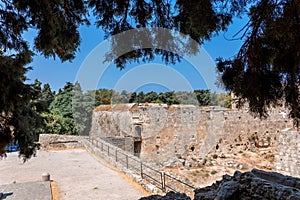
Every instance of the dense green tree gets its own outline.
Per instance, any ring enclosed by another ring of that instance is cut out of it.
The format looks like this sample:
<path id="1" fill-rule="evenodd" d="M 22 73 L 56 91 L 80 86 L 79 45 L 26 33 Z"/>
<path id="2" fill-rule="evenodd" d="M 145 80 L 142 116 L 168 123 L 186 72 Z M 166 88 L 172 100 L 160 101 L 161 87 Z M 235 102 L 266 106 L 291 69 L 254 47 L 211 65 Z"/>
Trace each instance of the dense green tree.
<path id="1" fill-rule="evenodd" d="M 218 106 L 219 103 L 218 98 L 218 94 L 214 92 L 215 93 L 210 93 L 210 105 L 213 106 Z"/>
<path id="2" fill-rule="evenodd" d="M 124 91 L 121 91 L 121 93 L 115 91 L 113 92 L 112 101 L 113 104 L 126 103 L 128 103 L 130 98 L 130 97 L 127 91 L 126 90 L 122 90 Z"/>
<path id="3" fill-rule="evenodd" d="M 44 133 L 51 134 L 63 134 L 67 132 L 65 132 L 68 128 L 63 127 L 65 126 L 64 121 L 64 117 L 63 117 L 58 109 L 54 109 L 49 112 L 46 112 L 42 113 L 42 115 L 44 119 L 45 124 Z"/>
<path id="4" fill-rule="evenodd" d="M 49 105 L 50 110 L 58 109 L 62 115 L 62 116 L 72 118 L 72 106 L 73 90 L 74 86 L 71 82 L 67 82 L 63 88 L 63 89 L 60 90 L 55 97 L 55 99 L 51 102 L 50 107 Z"/>
<path id="5" fill-rule="evenodd" d="M 144 95 L 144 100 L 143 100 L 144 102 L 153 103 L 158 103 L 160 102 L 159 97 L 159 96 L 156 92 L 150 91 L 152 92 L 149 92 Z"/>
<path id="6" fill-rule="evenodd" d="M 194 92 L 180 91 L 179 92 L 175 92 L 175 94 L 177 98 L 181 105 L 182 104 L 197 105 L 198 105 L 198 101 L 196 96 Z"/>
<path id="7" fill-rule="evenodd" d="M 22 49 L 29 49 L 23 37 L 22 33 L 30 28 L 37 29 L 37 35 L 35 36 L 34 45 L 35 49 L 39 51 L 47 57 L 52 56 L 57 56 L 62 60 L 68 60 L 74 58 L 75 54 L 80 42 L 80 36 L 78 30 L 78 26 L 86 22 L 85 16 L 87 11 L 83 1 L 79 0 L 66 0 L 62 1 L 56 0 L 46 1 L 42 1 L 2 0 L 0 6 L 0 25 L 0 45 L 5 53 L 9 48 L 18 51 Z"/>
<path id="8" fill-rule="evenodd" d="M 96 106 L 101 105 L 110 104 L 112 103 L 112 99 L 114 92 L 114 91 L 110 89 L 106 89 L 102 88 L 103 89 L 94 90 L 96 91 L 91 91 L 91 93 L 93 93 L 95 100 L 95 104 Z"/>
<path id="9" fill-rule="evenodd" d="M 49 104 L 49 113 L 43 113 L 45 120 L 46 125 L 45 132 L 48 133 L 63 134 L 82 135 L 86 135 L 89 133 L 91 122 L 92 111 L 95 106 L 95 101 L 94 96 L 95 92 L 91 92 L 83 93 L 80 85 L 77 81 L 74 85 L 68 81 L 63 88 L 55 95 L 54 100 Z M 52 94 L 53 94 L 50 89 L 46 89 L 45 95 L 52 99 L 53 99 Z M 111 91 L 109 90 L 100 90 L 103 91 Z M 102 99 L 99 100 L 102 101 Z"/>
<path id="10" fill-rule="evenodd" d="M 68 82 L 67 82 L 63 88 L 56 94 L 54 99 L 51 103 L 49 107 L 50 113 L 47 120 L 48 127 L 48 131 L 55 130 L 55 133 L 64 134 L 75 134 L 77 133 L 73 116 L 72 102 L 74 85 L 72 83 Z M 55 127 L 50 127 L 52 125 Z M 59 130 L 59 132 L 56 131 Z"/>
<path id="11" fill-rule="evenodd" d="M 0 153 L 4 151 L 4 148 L 10 141 L 17 142 L 20 148 L 20 155 L 25 159 L 29 158 L 33 154 L 35 153 L 37 145 L 36 141 L 38 140 L 38 134 L 43 125 L 39 112 L 41 108 L 39 100 L 40 94 L 39 88 L 36 89 L 37 85 L 24 84 L 25 79 L 24 75 L 29 68 L 25 68 L 24 66 L 31 62 L 32 53 L 29 51 L 23 51 L 10 56 L 0 54 L 0 93 L 1 91 L 0 101 Z M 12 129 L 13 126 L 13 133 Z"/>
<path id="12" fill-rule="evenodd" d="M 34 91 L 36 95 L 36 98 L 34 100 L 32 99 L 31 101 L 34 101 L 35 105 L 35 108 L 37 112 L 42 112 L 46 110 L 47 110 L 47 106 L 46 102 L 42 97 L 42 91 L 41 87 L 42 83 L 39 80 L 35 79 L 33 84 L 32 85 Z"/>
<path id="13" fill-rule="evenodd" d="M 49 84 L 47 83 L 48 84 L 44 84 L 44 85 L 41 92 L 42 94 L 41 93 L 41 97 L 45 102 L 48 109 L 51 103 L 54 99 L 55 97 L 55 92 L 52 92 Z"/>
<path id="14" fill-rule="evenodd" d="M 73 113 L 73 117 L 75 124 L 75 128 L 77 132 L 78 135 L 88 135 L 90 129 L 91 123 L 92 111 L 95 105 L 94 106 L 94 101 L 93 96 L 89 95 L 88 93 L 84 94 L 79 83 L 77 81 L 74 86 L 72 103 Z"/>
<path id="15" fill-rule="evenodd" d="M 159 99 L 160 101 L 169 105 L 175 104 L 179 104 L 180 103 L 177 98 L 174 91 L 170 91 L 172 92 L 168 92 L 160 93 L 159 95 Z"/>
<path id="16" fill-rule="evenodd" d="M 143 91 L 142 91 L 138 93 L 137 98 L 137 103 L 145 103 L 145 98 L 144 100 L 145 95 Z"/>
<path id="17" fill-rule="evenodd" d="M 0 90 L 1 94 L 0 103 L 1 122 L 0 139 L 0 151 L 3 151 L 4 146 L 8 144 L 12 138 L 17 141 L 20 147 L 20 154 L 25 158 L 29 158 L 35 151 L 37 146 L 35 142 L 38 137 L 38 130 L 42 127 L 40 122 L 39 115 L 36 111 L 37 107 L 34 102 L 38 99 L 35 89 L 30 85 L 24 83 L 26 79 L 25 74 L 30 68 L 24 67 L 32 61 L 33 55 L 22 34 L 30 28 L 36 29 L 37 33 L 34 43 L 34 49 L 40 52 L 47 57 L 50 56 L 57 56 L 62 60 L 68 60 L 74 58 L 75 52 L 78 48 L 80 40 L 78 29 L 79 25 L 85 22 L 86 9 L 82 1 L 22 1 L 18 0 L 14 1 L 8 0 L 4 0 L 0 2 L 0 47 L 1 51 L 0 68 Z M 13 132 L 7 127 L 15 127 Z"/>
<path id="18" fill-rule="evenodd" d="M 244 40 L 244 43 L 237 55 L 230 59 L 218 59 L 218 69 L 226 89 L 230 90 L 235 94 L 239 101 L 241 107 L 247 101 L 251 112 L 259 114 L 262 117 L 266 117 L 268 113 L 268 108 L 272 106 L 279 106 L 283 105 L 290 110 L 290 116 L 296 120 L 294 121 L 298 124 L 300 120 L 300 92 L 299 88 L 300 66 L 300 0 L 261 0 L 252 5 L 247 13 L 250 19 L 244 28 L 241 36 Z"/>
<path id="19" fill-rule="evenodd" d="M 217 95 L 218 105 L 225 108 L 231 108 L 231 95 L 226 93 L 221 93 Z"/>
<path id="20" fill-rule="evenodd" d="M 211 104 L 211 94 L 210 90 L 195 90 L 194 92 L 196 95 L 199 105 L 200 106 L 210 106 Z"/>
<path id="21" fill-rule="evenodd" d="M 132 103 L 137 102 L 137 93 L 136 92 L 132 92 L 130 95 L 129 103 Z"/>
<path id="22" fill-rule="evenodd" d="M 231 108 L 231 95 L 227 93 L 214 93 L 216 92 L 210 94 L 211 103 L 209 104 L 212 106 L 220 106 L 226 108 Z"/>

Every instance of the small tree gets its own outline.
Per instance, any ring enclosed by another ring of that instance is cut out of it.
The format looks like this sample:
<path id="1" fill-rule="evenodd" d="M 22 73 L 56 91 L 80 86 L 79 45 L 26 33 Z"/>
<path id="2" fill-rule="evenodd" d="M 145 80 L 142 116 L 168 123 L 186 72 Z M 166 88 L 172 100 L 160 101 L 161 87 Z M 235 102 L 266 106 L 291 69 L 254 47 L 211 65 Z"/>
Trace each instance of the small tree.
<path id="1" fill-rule="evenodd" d="M 200 106 L 207 106 L 211 105 L 211 95 L 210 90 L 194 90 L 194 92 L 196 95 L 199 105 Z"/>

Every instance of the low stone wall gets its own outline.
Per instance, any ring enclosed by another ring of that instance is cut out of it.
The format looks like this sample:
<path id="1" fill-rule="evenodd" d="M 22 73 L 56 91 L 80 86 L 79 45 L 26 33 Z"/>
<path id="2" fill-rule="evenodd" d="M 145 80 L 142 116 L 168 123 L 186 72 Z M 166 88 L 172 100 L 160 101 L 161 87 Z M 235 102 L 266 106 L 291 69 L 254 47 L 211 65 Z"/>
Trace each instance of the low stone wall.
<path id="1" fill-rule="evenodd" d="M 300 133 L 295 131 L 283 130 L 280 135 L 279 138 L 277 149 L 277 151 L 275 155 L 274 164 L 274 171 L 287 175 L 293 176 L 300 177 Z"/>
<path id="2" fill-rule="evenodd" d="M 110 137 L 106 137 L 104 138 L 100 138 L 103 140 L 123 150 L 133 155 L 134 153 L 134 142 L 133 138 L 118 138 Z"/>
<path id="3" fill-rule="evenodd" d="M 79 136 L 66 135 L 48 134 L 40 134 L 39 137 L 39 141 L 40 147 L 42 150 L 51 149 L 68 149 L 79 148 L 83 148 L 83 147 L 81 140 L 87 137 Z"/>

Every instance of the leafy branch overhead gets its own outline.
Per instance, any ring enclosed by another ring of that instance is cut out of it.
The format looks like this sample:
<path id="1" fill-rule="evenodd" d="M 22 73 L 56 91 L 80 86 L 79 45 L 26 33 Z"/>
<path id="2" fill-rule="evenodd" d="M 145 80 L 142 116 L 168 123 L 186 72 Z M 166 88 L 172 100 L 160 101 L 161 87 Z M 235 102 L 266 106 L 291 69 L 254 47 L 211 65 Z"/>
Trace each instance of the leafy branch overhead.
<path id="1" fill-rule="evenodd" d="M 232 59 L 218 59 L 217 66 L 222 80 L 226 88 L 231 91 L 243 102 L 247 101 L 251 112 L 257 113 L 262 117 L 266 117 L 269 106 L 286 106 L 290 111 L 290 116 L 295 119 L 296 125 L 300 122 L 300 100 L 299 96 L 300 60 L 300 2 L 296 0 L 277 1 L 265 0 L 263 1 L 258 1 L 249 11 L 250 22 L 245 26 L 244 37 L 244 43 L 236 56 Z"/>

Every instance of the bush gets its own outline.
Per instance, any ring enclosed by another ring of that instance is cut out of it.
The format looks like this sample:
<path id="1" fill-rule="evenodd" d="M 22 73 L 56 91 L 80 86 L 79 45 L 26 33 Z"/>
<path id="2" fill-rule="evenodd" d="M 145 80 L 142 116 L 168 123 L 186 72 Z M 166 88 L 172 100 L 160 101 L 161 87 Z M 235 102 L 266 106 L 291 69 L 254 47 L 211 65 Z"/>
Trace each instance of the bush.
<path id="1" fill-rule="evenodd" d="M 212 172 L 211 170 L 211 175 L 213 175 L 217 173 L 217 171 L 213 170 Z"/>

